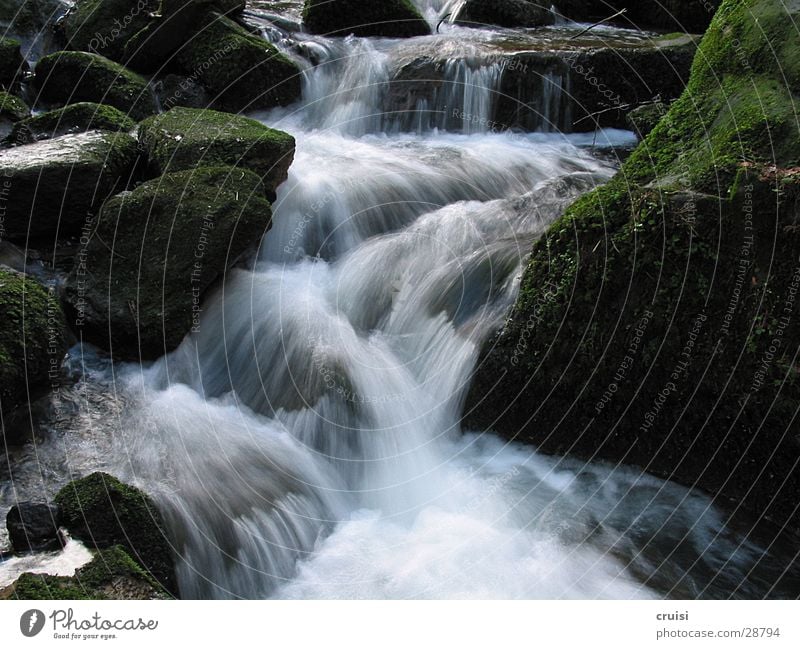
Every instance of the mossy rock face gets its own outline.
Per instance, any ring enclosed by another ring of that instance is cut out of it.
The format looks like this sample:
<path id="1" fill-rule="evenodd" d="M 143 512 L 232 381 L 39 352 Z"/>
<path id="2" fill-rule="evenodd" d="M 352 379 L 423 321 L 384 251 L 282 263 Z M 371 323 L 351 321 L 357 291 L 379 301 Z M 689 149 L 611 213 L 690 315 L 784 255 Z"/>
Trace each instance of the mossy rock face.
<path id="1" fill-rule="evenodd" d="M 111 352 L 116 359 L 155 359 L 176 348 L 187 333 L 199 326 L 202 298 L 209 287 L 219 280 L 244 252 L 259 241 L 271 223 L 271 211 L 260 179 L 250 171 L 230 167 L 204 168 L 165 175 L 109 200 L 104 206 L 94 235 L 68 278 L 65 297 L 84 338 Z"/>
<path id="2" fill-rule="evenodd" d="M 7 88 L 12 88 L 16 86 L 19 79 L 27 69 L 27 64 L 22 56 L 20 48 L 20 43 L 16 40 L 0 36 L 0 86 Z"/>
<path id="3" fill-rule="evenodd" d="M 40 92 L 40 99 L 49 104 L 60 106 L 81 102 L 89 102 L 106 104 L 115 107 L 137 121 L 157 112 L 155 101 L 146 80 L 122 66 L 100 55 L 81 52 L 57 52 L 41 59 L 35 67 L 35 82 Z"/>
<path id="4" fill-rule="evenodd" d="M 52 377 L 57 376 L 66 350 L 64 316 L 56 295 L 34 280 L 4 267 L 0 267 L 0 412 L 9 412 L 28 403 L 29 398 L 48 385 Z"/>
<path id="5" fill-rule="evenodd" d="M 53 139 L 11 148 L 0 152 L 0 176 L 4 176 L 6 204 L 4 230 L 6 238 L 23 243 L 45 238 L 49 241 L 78 233 L 91 215 L 96 214 L 103 202 L 108 196 L 125 188 L 137 161 L 138 151 L 136 139 L 126 134 L 93 131 L 88 133 L 61 136 Z"/>
<path id="6" fill-rule="evenodd" d="M 169 599 L 170 595 L 156 580 L 136 563 L 121 545 L 116 545 L 99 552 L 93 560 L 81 568 L 71 577 L 56 577 L 48 575 L 25 573 L 10 588 L 6 598 L 21 600 L 136 600 Z"/>
<path id="7" fill-rule="evenodd" d="M 372 0 L 306 0 L 303 12 L 303 19 L 306 29 L 313 33 L 335 36 L 345 36 L 352 34 L 363 37 L 373 36 L 396 37 L 409 37 L 430 34 L 430 27 L 414 6 L 409 0 L 385 0 L 379 3 Z"/>
<path id="8" fill-rule="evenodd" d="M 631 129 L 641 138 L 646 137 L 655 127 L 668 111 L 668 105 L 663 102 L 656 102 L 644 105 L 638 107 L 627 114 L 626 119 Z"/>
<path id="9" fill-rule="evenodd" d="M 555 22 L 556 15 L 550 9 L 551 5 L 544 2 L 540 3 L 530 0 L 467 0 L 457 17 L 457 22 L 464 24 L 485 25 L 496 25 L 506 27 L 533 27 L 551 25 Z"/>
<path id="10" fill-rule="evenodd" d="M 575 202 L 534 246 L 517 302 L 505 326 L 485 345 L 466 404 L 465 425 L 475 429 L 494 429 L 508 437 L 537 444 L 543 451 L 638 465 L 649 472 L 716 493 L 741 507 L 798 530 L 800 522 L 796 507 L 800 497 L 800 443 L 795 422 L 800 395 L 800 370 L 796 361 L 800 336 L 800 233 L 797 208 L 800 200 L 800 131 L 796 122 L 795 47 L 786 47 L 790 34 L 784 26 L 800 19 L 800 5 L 770 0 L 725 0 L 700 46 L 687 89 L 608 184 Z"/>
<path id="11" fill-rule="evenodd" d="M 277 186 L 286 180 L 294 156 L 295 142 L 291 135 L 269 128 L 254 120 L 236 115 L 209 110 L 176 108 L 141 123 L 139 131 L 140 149 L 146 153 L 152 170 L 158 175 L 174 171 L 179 171 L 201 166 L 215 166 L 222 165 L 245 168 L 257 173 L 262 179 L 269 196 L 273 198 Z"/>
<path id="12" fill-rule="evenodd" d="M 144 492 L 105 473 L 97 472 L 68 484 L 57 493 L 55 502 L 59 508 L 59 523 L 67 529 L 71 535 L 88 546 L 102 550 L 117 545 L 122 546 L 138 564 L 145 568 L 162 588 L 172 594 L 176 594 L 175 567 L 171 548 L 165 534 L 163 521 L 154 503 Z"/>
<path id="13" fill-rule="evenodd" d="M 136 123 L 119 110 L 110 106 L 88 102 L 82 102 L 59 109 L 40 114 L 20 121 L 12 129 L 9 139 L 17 144 L 33 142 L 69 134 L 81 133 L 91 130 L 101 130 L 111 132 L 130 132 L 136 127 Z"/>
<path id="14" fill-rule="evenodd" d="M 175 55 L 175 61 L 187 76 L 198 79 L 209 91 L 212 101 L 212 107 L 233 112 L 288 105 L 301 97 L 301 73 L 297 65 L 262 38 L 250 33 L 226 17 L 215 14 L 213 21 L 193 36 Z"/>
<path id="15" fill-rule="evenodd" d="M 30 116 L 30 110 L 23 100 L 4 91 L 0 91 L 0 118 L 13 122 L 17 122 Z"/>

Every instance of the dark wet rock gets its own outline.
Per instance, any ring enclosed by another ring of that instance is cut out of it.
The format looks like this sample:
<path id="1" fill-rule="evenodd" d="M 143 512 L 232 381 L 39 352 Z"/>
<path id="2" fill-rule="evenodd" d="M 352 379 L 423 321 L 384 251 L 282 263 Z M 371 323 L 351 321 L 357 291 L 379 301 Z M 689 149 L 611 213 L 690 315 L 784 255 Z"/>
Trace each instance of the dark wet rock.
<path id="1" fill-rule="evenodd" d="M 44 503 L 24 502 L 13 506 L 9 511 L 6 518 L 6 524 L 13 549 L 18 553 L 55 550 L 61 547 L 62 543 L 58 527 L 58 509 L 54 506 Z"/>
<path id="2" fill-rule="evenodd" d="M 126 187 L 138 157 L 137 141 L 127 134 L 92 131 L 87 133 L 65 136 L 0 151 L 0 176 L 4 177 L 6 206 L 4 224 L 5 238 L 23 242 L 43 238 L 51 242 L 58 236 L 67 236 L 78 233 L 91 215 L 96 214 L 106 197 Z"/>
<path id="3" fill-rule="evenodd" d="M 692 37 L 657 38 L 637 45 L 555 51 L 535 50 L 507 53 L 491 52 L 463 62 L 474 69 L 495 65 L 500 80 L 498 89 L 493 98 L 494 112 L 486 120 L 492 129 L 500 131 L 512 129 L 572 132 L 594 130 L 599 127 L 629 128 L 625 115 L 634 108 L 657 99 L 668 102 L 681 94 L 688 80 L 696 45 Z M 464 120 L 482 116 L 460 115 L 447 97 L 452 97 L 461 83 L 452 68 L 453 62 L 426 51 L 422 56 L 403 62 L 393 74 L 384 98 L 384 111 L 395 115 L 404 128 L 412 128 L 418 117 L 417 108 L 422 105 L 440 111 L 434 118 L 446 127 L 460 129 Z"/>
<path id="4" fill-rule="evenodd" d="M 0 599 L 37 600 L 155 600 L 171 599 L 171 595 L 153 576 L 139 565 L 122 545 L 117 545 L 101 550 L 92 561 L 76 571 L 73 577 L 57 577 L 48 575 L 25 573 L 10 587 L 0 591 Z"/>
<path id="5" fill-rule="evenodd" d="M 243 253 L 258 243 L 271 223 L 271 211 L 262 182 L 255 174 L 243 168 L 215 167 L 170 173 L 106 201 L 90 242 L 77 258 L 75 267 L 68 278 L 65 297 L 76 325 L 84 339 L 110 351 L 116 359 L 155 359 L 176 348 L 187 333 L 199 326 L 202 298 L 208 289 L 218 281 Z"/>
<path id="6" fill-rule="evenodd" d="M 652 28 L 668 31 L 683 31 L 691 33 L 702 33 L 708 26 L 722 0 L 560 0 L 556 4 L 560 12 L 566 17 L 583 22 L 592 22 L 610 17 L 618 11 L 623 9 L 627 12 L 615 20 L 617 24 L 628 27 L 643 28 Z"/>
<path id="7" fill-rule="evenodd" d="M 414 6 L 409 0 L 385 0 L 381 3 L 370 0 L 306 0 L 303 15 L 304 25 L 309 32 L 334 36 L 345 36 L 352 34 L 363 37 L 373 36 L 396 37 L 409 37 L 430 34 L 430 27 Z"/>
<path id="8" fill-rule="evenodd" d="M 0 267 L 0 412 L 7 413 L 22 407 L 41 390 L 47 387 L 53 375 L 57 375 L 66 349 L 64 317 L 57 296 L 36 281 L 10 269 Z M 7 437 L 5 441 L 9 443 L 17 441 Z"/>
<path id="9" fill-rule="evenodd" d="M 174 74 L 168 74 L 157 82 L 155 89 L 159 104 L 163 111 L 168 111 L 175 107 L 181 107 L 201 109 L 210 107 L 210 96 L 205 88 L 193 78 Z"/>
<path id="10" fill-rule="evenodd" d="M 45 30 L 47 26 L 66 13 L 69 6 L 64 0 L 0 0 L 0 33 L 13 35 L 17 37 L 32 36 Z"/>
<path id="11" fill-rule="evenodd" d="M 474 430 L 494 429 L 507 438 L 533 443 L 542 451 L 637 465 L 651 473 L 718 494 L 722 500 L 795 529 L 800 528 L 800 438 L 797 434 L 797 405 L 800 401 L 800 371 L 796 363 L 800 332 L 800 172 L 797 167 L 800 136 L 795 113 L 800 76 L 792 23 L 800 18 L 800 7 L 773 0 L 726 0 L 701 44 L 687 88 L 609 183 L 575 202 L 534 246 L 517 301 L 505 325 L 484 347 L 465 407 L 465 425 Z"/>
<path id="12" fill-rule="evenodd" d="M 49 139 L 63 135 L 81 133 L 91 130 L 101 130 L 111 132 L 130 132 L 135 128 L 136 123 L 119 110 L 110 106 L 88 102 L 84 102 L 70 105 L 64 108 L 46 112 L 23 120 L 15 124 L 8 139 L 16 144 L 32 143 L 40 140 Z"/>
<path id="13" fill-rule="evenodd" d="M 151 169 L 155 175 L 190 169 L 200 166 L 234 166 L 251 170 L 259 175 L 269 196 L 274 197 L 277 187 L 286 180 L 294 155 L 295 143 L 294 138 L 286 133 L 269 128 L 257 121 L 237 115 L 209 110 L 176 108 L 141 123 L 139 131 L 140 149 L 147 155 Z"/>
<path id="14" fill-rule="evenodd" d="M 17 87 L 19 82 L 28 69 L 27 63 L 24 59 L 21 53 L 19 41 L 13 39 L 0 36 L 0 87 L 11 89 Z"/>
<path id="15" fill-rule="evenodd" d="M 57 493 L 55 501 L 59 508 L 59 522 L 72 536 L 90 547 L 102 550 L 118 545 L 123 547 L 128 554 L 151 575 L 160 587 L 172 594 L 176 593 L 174 557 L 160 513 L 150 497 L 138 488 L 126 484 L 107 474 L 98 472 L 69 483 Z"/>
<path id="16" fill-rule="evenodd" d="M 551 3 L 529 0 L 468 0 L 456 17 L 458 23 L 477 26 L 494 25 L 505 27 L 533 27 L 551 25 L 555 22 L 556 15 L 551 11 Z"/>
<path id="17" fill-rule="evenodd" d="M 214 19 L 181 48 L 175 55 L 175 62 L 186 76 L 196 79 L 208 90 L 211 97 L 211 107 L 232 112 L 289 105 L 301 97 L 301 73 L 299 67 L 271 44 L 259 36 L 252 34 L 228 18 L 215 14 Z"/>
<path id="18" fill-rule="evenodd" d="M 127 41 L 151 22 L 150 13 L 158 9 L 158 0 L 77 0 L 74 8 L 63 22 L 64 31 L 69 49 L 96 53 L 118 62 L 124 62 L 123 55 Z"/>
<path id="19" fill-rule="evenodd" d="M 46 56 L 39 61 L 35 68 L 35 83 L 39 90 L 41 101 L 56 106 L 61 106 L 81 102 L 89 102 L 105 104 L 115 107 L 133 119 L 139 120 L 157 112 L 155 100 L 146 80 L 142 77 L 105 57 L 92 53 L 62 51 Z"/>
<path id="20" fill-rule="evenodd" d="M 7 92 L 0 91 L 0 119 L 12 123 L 25 119 L 30 116 L 30 110 L 23 100 Z"/>
<path id="21" fill-rule="evenodd" d="M 535 130 L 588 131 L 603 127 L 628 128 L 626 114 L 643 103 L 655 100 L 669 101 L 681 95 L 688 80 L 696 45 L 690 37 L 653 40 L 652 46 L 640 47 L 584 49 L 572 52 L 548 53 L 532 52 L 513 55 L 503 66 L 503 74 L 497 101 L 495 121 L 508 127 Z"/>

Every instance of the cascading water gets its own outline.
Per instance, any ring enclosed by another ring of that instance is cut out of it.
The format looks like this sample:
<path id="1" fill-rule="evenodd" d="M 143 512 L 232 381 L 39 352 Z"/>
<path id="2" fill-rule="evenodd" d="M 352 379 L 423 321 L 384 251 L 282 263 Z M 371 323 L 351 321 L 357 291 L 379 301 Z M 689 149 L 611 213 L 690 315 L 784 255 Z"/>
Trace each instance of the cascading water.
<path id="1" fill-rule="evenodd" d="M 576 196 L 609 178 L 615 168 L 579 145 L 630 143 L 630 135 L 611 131 L 594 135 L 447 133 L 423 128 L 421 134 L 381 132 L 397 117 L 384 115 L 382 89 L 394 62 L 369 42 L 349 39 L 318 48 L 322 64 L 307 71 L 303 107 L 264 116 L 269 125 L 292 132 L 298 141 L 295 161 L 274 205 L 274 225 L 248 266 L 236 269 L 206 302 L 200 327 L 174 353 L 149 367 L 127 366 L 114 373 L 88 356 L 93 391 L 110 394 L 105 411 L 80 427 L 104 431 L 84 449 L 37 448 L 36 469 L 63 463 L 61 452 L 143 486 L 162 507 L 179 560 L 178 579 L 183 597 L 390 598 L 685 597 L 760 596 L 798 589 L 779 559 L 731 529 L 705 496 L 628 469 L 539 456 L 533 448 L 511 445 L 488 433 L 461 433 L 459 422 L 462 400 L 480 345 L 513 301 L 527 252 L 535 239 Z M 445 72 L 455 84 L 445 100 L 490 121 L 492 77 L 469 77 L 464 62 Z M 34 479 L 18 488 L 35 491 Z"/>

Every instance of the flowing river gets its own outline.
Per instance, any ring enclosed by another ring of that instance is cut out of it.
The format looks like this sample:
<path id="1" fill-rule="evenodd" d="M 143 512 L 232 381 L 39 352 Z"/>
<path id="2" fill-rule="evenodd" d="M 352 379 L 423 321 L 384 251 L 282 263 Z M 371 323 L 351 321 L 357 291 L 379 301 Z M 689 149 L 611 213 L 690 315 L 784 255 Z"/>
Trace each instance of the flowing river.
<path id="1" fill-rule="evenodd" d="M 613 176 L 618 161 L 607 152 L 636 143 L 631 133 L 607 130 L 596 134 L 496 133 L 486 126 L 501 69 L 467 63 L 463 50 L 448 60 L 437 98 L 398 116 L 381 108 L 390 71 L 410 45 L 375 39 L 326 40 L 315 36 L 302 44 L 319 62 L 306 70 L 303 104 L 260 116 L 268 125 L 291 132 L 298 140 L 295 160 L 275 202 L 273 226 L 249 261 L 237 268 L 205 303 L 200 325 L 173 354 L 149 366 L 112 366 L 90 349 L 73 349 L 67 370 L 79 380 L 64 390 L 46 412 L 54 432 L 35 447 L 12 450 L 1 475 L 2 513 L 17 499 L 33 498 L 93 469 L 105 469 L 148 490 L 163 509 L 179 560 L 179 586 L 185 598 L 611 598 L 780 596 L 798 592 L 797 578 L 788 572 L 790 549 L 757 543 L 746 524 L 734 523 L 704 495 L 627 468 L 548 457 L 482 431 L 462 431 L 459 422 L 462 402 L 481 343 L 512 305 L 530 245 L 575 197 Z M 442 35 L 416 39 L 419 47 L 474 48 L 463 29 L 446 25 Z M 420 2 L 434 21 L 454 2 Z M 0 565 L 0 586 L 22 569 L 11 561 Z"/>

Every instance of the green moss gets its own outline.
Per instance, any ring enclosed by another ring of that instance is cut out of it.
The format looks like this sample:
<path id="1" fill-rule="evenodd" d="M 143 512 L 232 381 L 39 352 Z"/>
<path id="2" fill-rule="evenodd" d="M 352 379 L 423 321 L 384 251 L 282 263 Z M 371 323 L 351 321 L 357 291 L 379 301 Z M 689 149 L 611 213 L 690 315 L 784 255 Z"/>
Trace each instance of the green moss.
<path id="1" fill-rule="evenodd" d="M 68 484 L 56 495 L 55 501 L 59 508 L 59 522 L 76 538 L 98 549 L 103 549 L 120 544 L 142 565 L 165 590 L 175 593 L 174 562 L 169 544 L 166 538 L 160 514 L 151 499 L 139 489 L 125 484 L 110 475 L 98 472 Z"/>
<path id="2" fill-rule="evenodd" d="M 20 121 L 12 129 L 9 139 L 18 143 L 51 138 L 70 133 L 77 133 L 92 130 L 102 130 L 114 132 L 130 132 L 135 128 L 136 123 L 119 110 L 110 106 L 86 102 L 82 102 L 59 109 L 43 113 Z"/>
<path id="3" fill-rule="evenodd" d="M 4 91 L 0 91 L 0 117 L 15 122 L 25 119 L 30 115 L 30 110 L 26 104 L 19 98 Z"/>
<path id="4" fill-rule="evenodd" d="M 57 298 L 39 283 L 20 274 L 0 268 L 0 354 L 0 411 L 7 412 L 27 402 L 28 394 L 47 384 L 50 372 L 58 373 L 65 351 L 64 328 L 64 317 Z"/>
<path id="5" fill-rule="evenodd" d="M 236 115 L 209 110 L 192 109 L 179 107 L 144 121 L 140 126 L 139 135 L 140 148 L 146 153 L 154 172 L 158 174 L 189 169 L 199 166 L 214 166 L 223 165 L 241 167 L 256 172 L 263 179 L 267 192 L 273 195 L 278 185 L 286 180 L 294 154 L 295 142 L 291 135 L 267 127 L 257 121 Z"/>
<path id="6" fill-rule="evenodd" d="M 291 104 L 301 96 L 301 71 L 295 64 L 264 39 L 250 33 L 226 17 L 217 15 L 213 21 L 199 30 L 176 54 L 176 62 L 187 76 L 197 77 L 213 96 L 213 107 L 234 112 Z"/>
<path id="7" fill-rule="evenodd" d="M 157 112 L 154 98 L 145 79 L 122 66 L 102 56 L 83 52 L 56 52 L 41 59 L 35 67 L 35 81 L 40 91 L 40 97 L 45 102 L 61 106 L 81 102 L 90 102 L 106 104 L 119 109 L 137 121 Z"/>
<path id="8" fill-rule="evenodd" d="M 379 3 L 368 0 L 306 0 L 302 14 L 305 27 L 312 33 L 325 34 L 336 36 L 346 36 L 350 34 L 361 36 L 409 37 L 430 34 L 430 29 L 427 23 L 410 0 L 385 0 Z"/>

